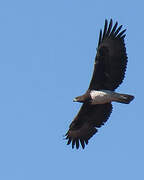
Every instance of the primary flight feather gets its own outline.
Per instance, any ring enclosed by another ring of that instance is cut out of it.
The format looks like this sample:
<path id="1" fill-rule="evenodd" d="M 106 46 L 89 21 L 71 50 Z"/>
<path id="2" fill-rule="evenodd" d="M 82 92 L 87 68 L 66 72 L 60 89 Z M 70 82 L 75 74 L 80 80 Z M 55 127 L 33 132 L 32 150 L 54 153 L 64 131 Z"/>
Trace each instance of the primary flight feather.
<path id="1" fill-rule="evenodd" d="M 88 144 L 89 139 L 97 132 L 97 128 L 101 127 L 106 122 L 110 115 L 112 111 L 112 106 L 111 102 L 118 102 L 128 104 L 134 99 L 134 96 L 126 94 L 115 93 L 115 90 L 122 82 L 124 78 L 127 64 L 127 57 L 125 45 L 124 41 L 126 29 L 121 31 L 122 25 L 118 27 L 118 23 L 116 22 L 113 27 L 113 22 L 111 18 L 108 26 L 108 22 L 109 21 L 105 20 L 104 31 L 100 30 L 99 40 L 98 42 L 97 53 L 95 58 L 94 69 L 93 75 L 88 89 L 84 95 L 76 97 L 73 101 L 83 103 L 83 104 L 78 113 L 70 125 L 67 133 L 66 134 L 66 139 L 68 140 L 67 144 L 72 143 L 72 148 L 76 147 L 78 150 L 80 143 L 84 150 L 86 144 Z"/>

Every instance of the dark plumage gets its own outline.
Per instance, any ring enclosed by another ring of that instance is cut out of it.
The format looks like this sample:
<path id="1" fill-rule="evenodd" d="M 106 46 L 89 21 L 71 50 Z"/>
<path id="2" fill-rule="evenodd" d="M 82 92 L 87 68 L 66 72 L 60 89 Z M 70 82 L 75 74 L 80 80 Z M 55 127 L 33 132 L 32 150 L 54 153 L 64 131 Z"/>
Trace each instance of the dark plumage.
<path id="1" fill-rule="evenodd" d="M 67 144 L 72 143 L 72 149 L 76 145 L 77 150 L 79 147 L 79 142 L 84 149 L 86 143 L 88 145 L 88 140 L 97 132 L 97 128 L 101 127 L 106 122 L 110 115 L 112 111 L 112 104 L 110 99 L 107 103 L 101 104 L 92 104 L 92 99 L 90 95 L 92 90 L 98 90 L 99 93 L 102 90 L 108 90 L 108 95 L 112 96 L 111 95 L 114 91 L 122 82 L 124 78 L 127 64 L 127 57 L 126 50 L 124 42 L 125 33 L 126 29 L 121 31 L 122 26 L 118 26 L 117 21 L 113 27 L 112 18 L 108 26 L 108 20 L 105 20 L 104 31 L 100 30 L 97 52 L 95 59 L 94 70 L 92 78 L 88 89 L 86 93 L 82 96 L 80 96 L 74 99 L 75 101 L 82 102 L 83 104 L 78 113 L 70 125 L 68 132 L 66 134 L 66 139 L 68 140 Z M 133 100 L 134 97 L 130 95 L 118 94 L 117 102 L 128 103 Z"/>

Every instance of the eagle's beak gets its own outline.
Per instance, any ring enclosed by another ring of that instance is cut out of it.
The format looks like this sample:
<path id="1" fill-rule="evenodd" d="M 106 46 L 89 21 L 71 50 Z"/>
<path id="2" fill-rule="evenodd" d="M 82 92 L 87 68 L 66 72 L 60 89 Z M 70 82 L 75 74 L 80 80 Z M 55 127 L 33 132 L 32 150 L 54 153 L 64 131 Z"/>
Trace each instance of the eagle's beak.
<path id="1" fill-rule="evenodd" d="M 75 99 L 74 97 L 73 102 L 77 102 L 76 97 Z"/>

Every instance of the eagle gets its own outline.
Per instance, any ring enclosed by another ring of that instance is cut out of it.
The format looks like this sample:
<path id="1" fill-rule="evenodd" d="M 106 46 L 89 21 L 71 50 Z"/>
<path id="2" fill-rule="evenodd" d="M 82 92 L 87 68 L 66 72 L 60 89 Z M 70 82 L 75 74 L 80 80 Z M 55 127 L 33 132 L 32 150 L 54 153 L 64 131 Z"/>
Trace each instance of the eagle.
<path id="1" fill-rule="evenodd" d="M 126 29 L 122 30 L 122 25 L 118 26 L 118 21 L 113 25 L 112 19 L 110 19 L 109 24 L 107 18 L 105 21 L 103 33 L 101 29 L 100 31 L 96 56 L 95 58 L 93 75 L 86 93 L 80 96 L 76 97 L 73 101 L 83 103 L 78 113 L 70 125 L 68 131 L 65 136 L 65 138 L 67 141 L 67 145 L 72 144 L 72 148 L 76 147 L 78 149 L 81 143 L 83 150 L 87 144 L 89 140 L 98 130 L 108 119 L 112 111 L 112 102 L 116 102 L 120 103 L 129 104 L 134 98 L 134 96 L 127 94 L 123 94 L 115 92 L 115 89 L 122 83 L 124 78 L 127 65 L 127 56 L 125 44 L 124 39 L 126 35 L 125 34 Z"/>

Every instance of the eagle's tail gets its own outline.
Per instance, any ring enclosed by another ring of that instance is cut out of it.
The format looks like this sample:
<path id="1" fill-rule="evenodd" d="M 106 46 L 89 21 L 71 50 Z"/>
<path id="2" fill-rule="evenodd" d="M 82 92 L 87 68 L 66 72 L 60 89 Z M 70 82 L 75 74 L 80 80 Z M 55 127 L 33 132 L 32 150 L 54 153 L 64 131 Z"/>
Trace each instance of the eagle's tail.
<path id="1" fill-rule="evenodd" d="M 115 101 L 120 103 L 129 104 L 134 98 L 134 96 L 126 94 L 115 93 L 117 94 L 117 98 L 116 96 Z"/>

